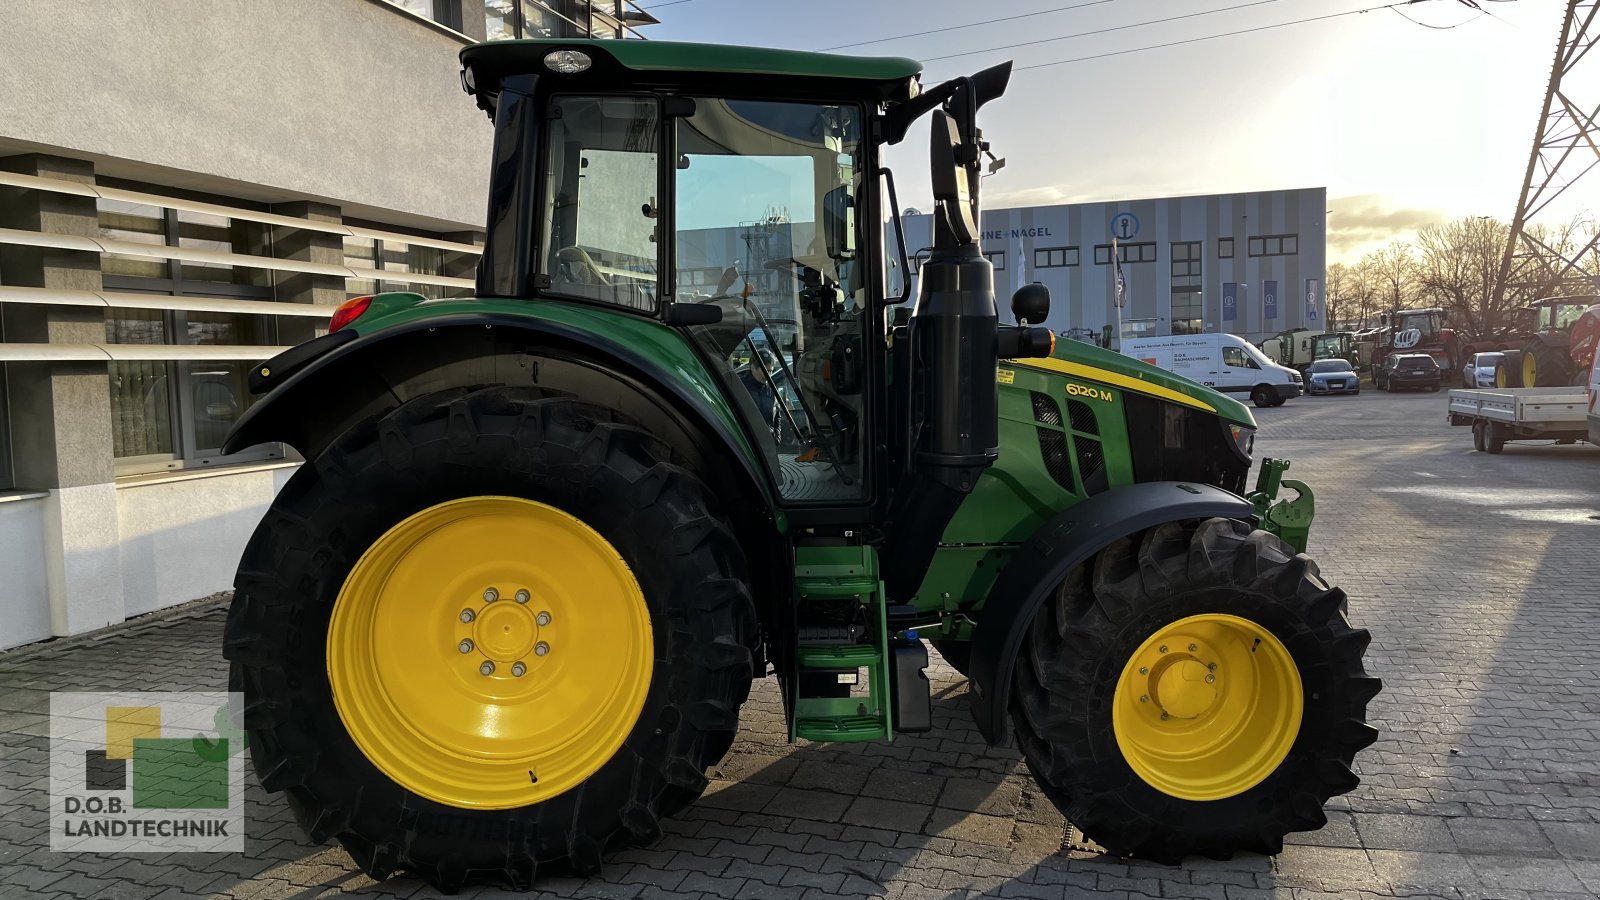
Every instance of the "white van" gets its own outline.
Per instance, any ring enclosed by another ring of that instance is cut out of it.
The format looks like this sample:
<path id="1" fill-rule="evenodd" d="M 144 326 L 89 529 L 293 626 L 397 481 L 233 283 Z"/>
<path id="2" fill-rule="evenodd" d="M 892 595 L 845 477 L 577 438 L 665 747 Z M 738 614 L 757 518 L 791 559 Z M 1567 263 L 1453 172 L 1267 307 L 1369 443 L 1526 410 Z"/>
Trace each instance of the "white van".
<path id="1" fill-rule="evenodd" d="M 1257 407 L 1277 406 L 1302 393 L 1302 377 L 1299 372 L 1271 361 L 1260 349 L 1235 335 L 1217 333 L 1125 339 L 1122 343 L 1123 353 L 1225 393 L 1248 395 Z"/>

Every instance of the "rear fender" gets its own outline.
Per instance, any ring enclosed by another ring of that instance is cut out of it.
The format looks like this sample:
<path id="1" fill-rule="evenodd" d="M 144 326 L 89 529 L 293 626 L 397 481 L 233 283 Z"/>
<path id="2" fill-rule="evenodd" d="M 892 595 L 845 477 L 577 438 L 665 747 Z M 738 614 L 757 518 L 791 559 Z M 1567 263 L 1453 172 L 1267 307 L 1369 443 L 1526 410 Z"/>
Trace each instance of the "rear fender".
<path id="1" fill-rule="evenodd" d="M 748 448 L 731 410 L 715 408 L 723 399 L 711 373 L 685 355 L 672 366 L 593 329 L 533 316 L 466 313 L 422 318 L 373 331 L 333 347 L 310 361 L 292 360 L 297 369 L 252 406 L 235 425 L 224 447 L 227 452 L 269 441 L 289 443 L 307 459 L 315 459 L 336 438 L 358 422 L 386 412 L 415 397 L 440 390 L 491 385 L 532 386 L 564 392 L 614 408 L 669 444 L 720 498 L 744 544 L 760 607 L 783 595 L 767 573 L 788 571 L 781 533 L 786 526 L 771 497 L 765 472 Z M 280 363 L 293 349 L 262 367 L 280 373 L 293 368 Z"/>
<path id="2" fill-rule="evenodd" d="M 1024 637 L 1036 614 L 1068 574 L 1113 542 L 1167 522 L 1225 517 L 1258 524 L 1254 508 L 1248 500 L 1211 485 L 1167 481 L 1140 483 L 1119 487 L 1090 497 L 1058 513 L 1025 542 L 997 578 L 980 613 L 971 646 L 972 711 L 980 733 L 993 746 L 1009 741 L 1008 721 L 1012 671 Z"/>

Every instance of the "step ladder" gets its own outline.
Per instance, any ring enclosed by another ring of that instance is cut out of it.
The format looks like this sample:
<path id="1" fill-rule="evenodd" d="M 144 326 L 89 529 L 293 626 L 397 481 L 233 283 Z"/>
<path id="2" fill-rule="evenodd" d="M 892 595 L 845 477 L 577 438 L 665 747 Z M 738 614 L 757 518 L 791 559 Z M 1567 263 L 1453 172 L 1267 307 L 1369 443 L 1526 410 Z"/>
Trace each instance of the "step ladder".
<path id="1" fill-rule="evenodd" d="M 822 742 L 852 742 L 893 739 L 889 675 L 890 653 L 883 585 L 879 578 L 876 548 L 858 545 L 803 545 L 796 548 L 795 588 L 797 632 L 796 675 L 789 688 L 793 692 L 790 737 Z M 807 682 L 844 685 L 846 678 L 855 685 L 849 696 L 803 696 Z M 816 624 L 826 615 L 838 620 L 841 611 L 849 611 L 856 626 L 847 623 Z"/>

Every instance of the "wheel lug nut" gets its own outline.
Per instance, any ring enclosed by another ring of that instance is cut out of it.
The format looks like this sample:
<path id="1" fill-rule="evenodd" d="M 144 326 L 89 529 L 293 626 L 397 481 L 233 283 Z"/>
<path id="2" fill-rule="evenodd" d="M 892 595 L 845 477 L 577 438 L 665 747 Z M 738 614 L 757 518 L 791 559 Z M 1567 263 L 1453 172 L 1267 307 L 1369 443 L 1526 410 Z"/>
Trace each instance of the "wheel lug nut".
<path id="1" fill-rule="evenodd" d="M 1147 695 L 1141 695 L 1140 700 L 1141 703 L 1147 703 L 1149 699 Z"/>
<path id="2" fill-rule="evenodd" d="M 519 589 L 515 594 L 514 598 L 517 603 L 526 603 L 530 600 L 531 594 L 525 589 Z"/>
<path id="3" fill-rule="evenodd" d="M 539 626 L 545 626 L 551 623 L 551 615 L 546 611 L 540 611 L 536 617 L 536 621 Z"/>
<path id="4" fill-rule="evenodd" d="M 1148 675 L 1149 671 L 1148 667 L 1142 667 L 1138 670 L 1140 675 Z"/>
<path id="5" fill-rule="evenodd" d="M 1161 645 L 1159 648 L 1159 652 L 1164 654 L 1167 653 L 1169 648 L 1165 645 Z"/>
<path id="6" fill-rule="evenodd" d="M 1187 648 L 1190 653 L 1197 651 L 1197 644 L 1190 643 Z"/>
<path id="7" fill-rule="evenodd" d="M 469 639 L 463 639 L 458 645 L 458 649 L 460 653 L 465 654 L 472 652 L 474 645 L 473 641 Z"/>
<path id="8" fill-rule="evenodd" d="M 1168 721 L 1170 717 L 1168 712 L 1162 712 L 1160 717 L 1162 721 Z"/>
<path id="9" fill-rule="evenodd" d="M 1207 665 L 1208 670 L 1214 672 L 1217 670 L 1218 666 L 1217 662 L 1212 662 Z"/>
<path id="10" fill-rule="evenodd" d="M 535 655 L 542 657 L 549 653 L 549 645 L 545 642 L 541 641 L 536 644 L 534 649 Z"/>
<path id="11" fill-rule="evenodd" d="M 1215 682 L 1216 678 L 1215 674 L 1208 674 L 1205 678 L 1205 682 L 1209 684 Z"/>
<path id="12" fill-rule="evenodd" d="M 526 672 L 526 665 L 520 661 L 513 664 L 512 669 L 512 674 L 516 677 L 522 677 Z"/>
<path id="13" fill-rule="evenodd" d="M 483 592 L 483 599 L 487 602 L 493 602 L 497 600 L 499 596 L 497 589 L 490 587 Z"/>
<path id="14" fill-rule="evenodd" d="M 480 665 L 479 670 L 482 675 L 488 676 L 493 674 L 495 670 L 494 662 L 490 661 L 485 661 Z"/>
<path id="15" fill-rule="evenodd" d="M 470 609 L 463 609 L 460 614 L 460 621 L 464 623 L 471 623 L 475 618 L 475 613 Z"/>

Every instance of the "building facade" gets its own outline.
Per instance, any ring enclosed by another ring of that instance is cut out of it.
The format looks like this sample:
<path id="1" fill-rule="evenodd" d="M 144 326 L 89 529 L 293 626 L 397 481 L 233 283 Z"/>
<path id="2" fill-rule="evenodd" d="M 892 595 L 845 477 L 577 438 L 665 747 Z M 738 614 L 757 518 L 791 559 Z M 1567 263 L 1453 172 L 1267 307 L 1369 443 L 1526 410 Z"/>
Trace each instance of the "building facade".
<path id="1" fill-rule="evenodd" d="M 492 127 L 460 87 L 457 53 L 475 40 L 526 37 L 631 37 L 654 19 L 623 0 L 272 0 L 233 4 L 106 4 L 92 16 L 66 15 L 49 0 L 17 0 L 0 33 L 0 648 L 86 631 L 228 588 L 244 542 L 299 460 L 279 444 L 221 456 L 222 437 L 252 402 L 243 375 L 254 363 L 323 332 L 332 309 L 351 296 L 383 290 L 413 290 L 433 297 L 471 292 L 485 208 Z"/>
<path id="2" fill-rule="evenodd" d="M 1003 305 L 1011 292 L 1024 283 L 1041 282 L 1052 290 L 1052 308 L 1047 325 L 1059 333 L 1103 338 L 1116 332 L 1119 271 L 1121 282 L 1123 336 L 1128 337 L 1226 331 L 1256 343 L 1289 328 L 1323 329 L 1325 317 L 1326 188 L 1304 189 L 984 210 L 981 226 L 982 248 L 995 267 L 996 288 Z M 930 216 L 906 215 L 908 251 L 930 244 Z"/>

